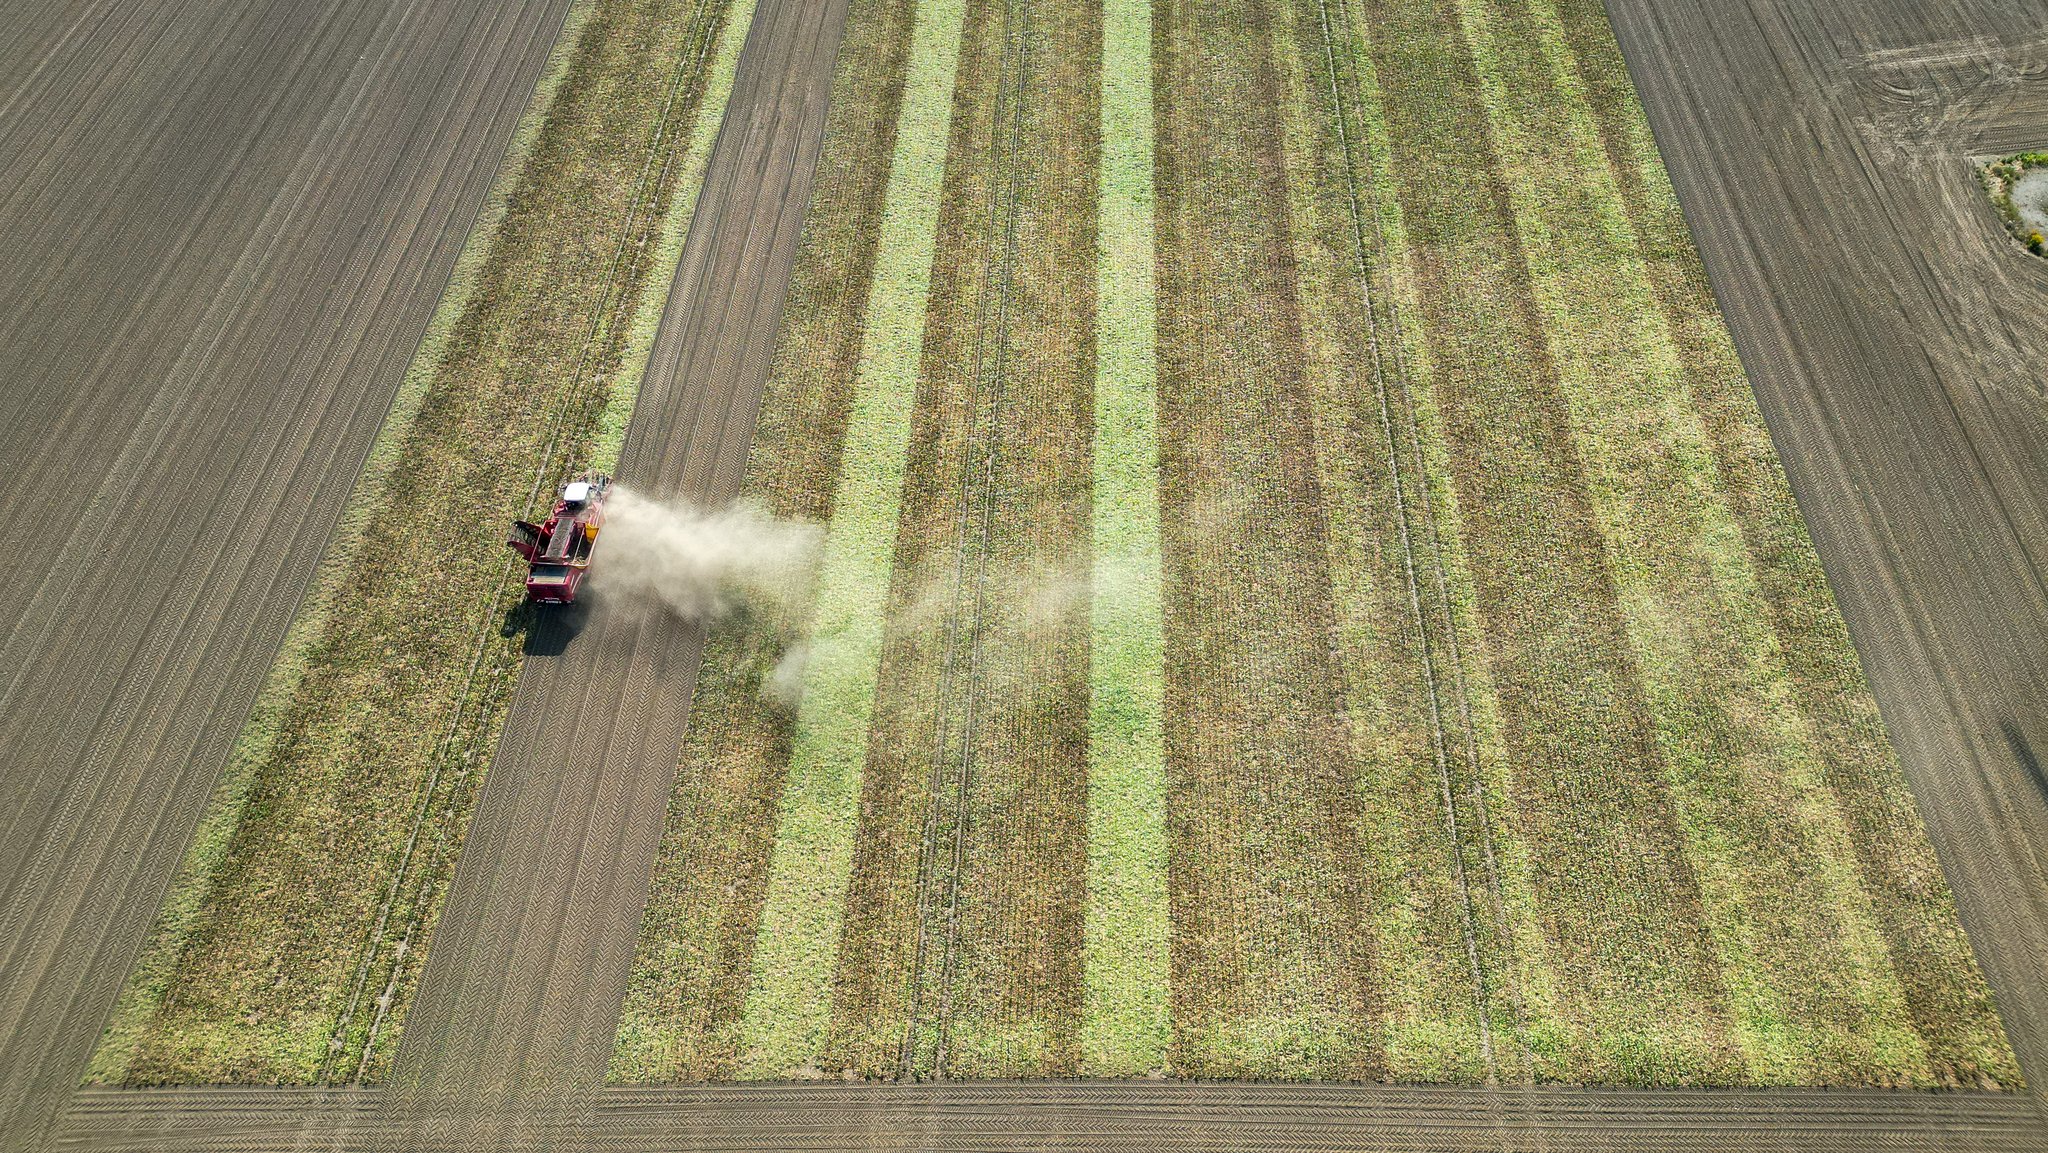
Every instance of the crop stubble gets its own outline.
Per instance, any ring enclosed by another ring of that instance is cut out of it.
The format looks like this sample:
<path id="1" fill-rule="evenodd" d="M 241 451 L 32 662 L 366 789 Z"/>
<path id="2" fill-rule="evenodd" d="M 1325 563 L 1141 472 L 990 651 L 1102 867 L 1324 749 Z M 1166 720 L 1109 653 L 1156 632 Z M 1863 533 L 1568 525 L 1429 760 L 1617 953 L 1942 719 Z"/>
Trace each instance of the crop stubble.
<path id="1" fill-rule="evenodd" d="M 1913 852 L 1915 831 L 1831 605 L 1664 186 L 1608 41 L 1586 14 L 1505 0 L 1298 0 L 1156 8 L 1158 393 L 1163 607 L 1167 972 L 1134 980 L 1169 997 L 1170 1048 L 1114 1071 L 1321 1078 L 1940 1083 L 2006 1080 L 1983 996 Z M 1082 965 L 1116 962 L 1080 909 L 1120 879 L 1078 875 L 1086 749 L 1121 692 L 1083 642 L 1089 577 L 1073 569 L 1088 522 L 1127 514 L 1071 482 L 1090 467 L 1082 416 L 1091 405 L 1091 287 L 1049 273 L 1092 256 L 1096 238 L 1040 226 L 1093 209 L 1093 30 L 1016 3 L 966 9 L 957 72 L 922 48 L 908 92 L 951 103 L 947 160 L 923 251 L 897 233 L 872 242 L 933 263 L 908 296 L 923 323 L 865 306 L 866 236 L 822 207 L 804 257 L 840 298 L 798 308 L 780 357 L 788 394 L 768 404 L 754 465 L 774 506 L 862 536 L 863 568 L 829 562 L 816 631 L 828 650 L 852 605 L 869 613 L 849 666 L 859 707 L 825 724 L 842 673 L 809 669 L 797 717 L 760 696 L 798 621 L 753 622 L 727 631 L 731 680 L 704 701 L 721 718 L 691 746 L 747 782 L 735 816 L 687 827 L 713 808 L 686 771 L 669 837 L 712 839 L 744 823 L 749 865 L 690 849 L 695 880 L 658 900 L 639 976 L 649 998 L 680 997 L 653 946 L 688 953 L 687 924 L 731 925 L 718 996 L 652 1027 L 682 1064 L 620 1058 L 626 1076 L 844 1074 L 878 1077 L 1058 1073 L 1106 1047 Z M 880 462 L 840 452 L 858 360 L 897 389 Z M 880 213 L 888 108 L 871 120 L 846 199 Z M 1916 997 L 1961 1013 L 1947 1040 L 1895 1024 Z M 877 48 L 915 38 L 898 10 L 858 21 Z M 784 897 L 754 916 L 767 856 Z M 896 57 L 866 82 L 893 99 Z M 865 312 L 864 344 L 829 329 Z M 753 971 L 737 1032 L 729 1031 L 747 960 Z M 1032 87 L 1049 58 L 1065 78 Z"/>

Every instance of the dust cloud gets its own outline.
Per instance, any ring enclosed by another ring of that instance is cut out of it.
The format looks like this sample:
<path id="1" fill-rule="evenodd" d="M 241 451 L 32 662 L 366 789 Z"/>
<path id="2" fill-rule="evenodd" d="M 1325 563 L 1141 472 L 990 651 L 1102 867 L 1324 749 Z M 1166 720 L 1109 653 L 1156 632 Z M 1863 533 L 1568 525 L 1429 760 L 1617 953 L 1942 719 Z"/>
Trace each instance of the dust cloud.
<path id="1" fill-rule="evenodd" d="M 821 534 L 814 525 L 777 519 L 744 501 L 719 509 L 702 509 L 683 501 L 662 501 L 615 484 L 609 499 L 591 574 L 592 587 L 606 599 L 657 607 L 688 621 L 707 621 L 743 608 L 754 611 L 799 611 L 808 601 Z"/>

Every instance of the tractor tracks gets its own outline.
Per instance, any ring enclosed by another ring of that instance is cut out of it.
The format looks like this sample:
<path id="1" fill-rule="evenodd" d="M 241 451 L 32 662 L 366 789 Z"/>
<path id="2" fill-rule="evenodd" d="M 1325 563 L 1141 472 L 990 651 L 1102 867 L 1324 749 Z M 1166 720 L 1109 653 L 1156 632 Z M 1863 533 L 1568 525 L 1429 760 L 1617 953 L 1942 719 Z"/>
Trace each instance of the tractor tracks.
<path id="1" fill-rule="evenodd" d="M 613 1088 L 599 1093 L 584 1124 L 557 1137 L 572 1147 L 595 1150 L 1012 1149 L 1021 1147 L 1121 1153 L 1132 1149 L 1262 1153 L 1322 1148 L 1501 1153 L 1542 1150 L 1635 1150 L 1644 1153 L 2035 1153 L 2048 1135 L 2022 1098 L 2009 1094 L 1938 1094 L 1858 1090 L 1652 1091 L 1554 1087 L 1509 1092 L 1480 1088 L 1085 1081 L 918 1084 L 772 1084 Z M 228 1153 L 364 1147 L 389 1135 L 375 1089 L 300 1090 L 252 1087 L 179 1090 L 84 1090 L 56 1136 L 52 1149 Z M 355 1135 L 339 1142 L 312 1121 L 321 1116 L 345 1119 Z"/>
<path id="2" fill-rule="evenodd" d="M 991 169 L 1005 184 L 988 208 L 982 248 L 988 255 L 978 299 L 966 432 L 959 472 L 961 500 L 946 638 L 936 695 L 930 795 L 920 850 L 918 932 L 912 968 L 913 980 L 899 1063 L 901 1077 L 918 1075 L 926 964 L 931 947 L 934 890 L 943 887 L 943 939 L 939 947 L 938 1006 L 930 1076 L 944 1078 L 959 941 L 961 887 L 971 835 L 973 767 L 981 683 L 983 629 L 990 597 L 989 551 L 1008 382 L 1010 325 L 1025 166 L 1020 157 L 1031 64 L 1032 0 L 1009 0 L 989 150 Z M 948 704 L 957 697 L 960 709 L 957 757 L 951 753 L 947 722 Z M 951 800 L 950 846 L 942 846 L 941 813 Z M 943 885 L 938 881 L 942 854 L 946 856 Z M 964 677 L 964 691 L 956 692 L 956 679 Z M 963 601 L 969 606 L 964 622 L 960 616 Z"/>
<path id="3" fill-rule="evenodd" d="M 1359 184 L 1360 152 L 1368 168 L 1373 165 L 1366 140 L 1354 139 L 1339 70 L 1339 29 L 1354 29 L 1349 0 L 1317 0 L 1317 13 L 1332 117 L 1344 164 L 1345 195 L 1377 408 L 1401 546 L 1405 592 L 1415 627 L 1429 717 L 1431 754 L 1440 789 L 1445 831 L 1453 851 L 1451 868 L 1461 899 L 1461 929 L 1473 986 L 1482 1057 L 1491 1080 L 1500 1073 L 1493 1040 L 1487 968 L 1481 957 L 1473 886 L 1465 859 L 1466 838 L 1454 784 L 1433 623 L 1417 571 L 1415 516 L 1417 504 L 1426 540 L 1429 573 L 1442 618 L 1441 645 L 1452 672 L 1449 688 L 1470 783 L 1468 795 L 1478 817 L 1476 835 L 1482 857 L 1487 908 L 1500 939 L 1512 939 L 1501 896 L 1493 833 L 1454 608 L 1444 564 L 1442 529 L 1431 502 L 1429 477 L 1404 349 L 1398 286 L 1394 283 L 1389 240 L 1380 212 L 1367 209 L 1378 200 Z M 1526 1007 L 1510 969 L 1507 982 L 1523 1072 L 1533 1063 L 1526 1036 Z M 1416 499 L 1411 503 L 1399 441 L 1404 432 L 1412 449 Z M 1357 50 L 1347 33 L 1342 40 L 1346 59 L 1354 58 Z M 1374 289 L 1374 264 L 1383 271 L 1383 290 Z M 1336 4 L 1339 24 L 1332 28 L 1331 4 Z M 1382 306 L 1387 317 L 1387 333 L 1380 328 Z M 1398 407 L 1389 399 L 1398 390 Z"/>

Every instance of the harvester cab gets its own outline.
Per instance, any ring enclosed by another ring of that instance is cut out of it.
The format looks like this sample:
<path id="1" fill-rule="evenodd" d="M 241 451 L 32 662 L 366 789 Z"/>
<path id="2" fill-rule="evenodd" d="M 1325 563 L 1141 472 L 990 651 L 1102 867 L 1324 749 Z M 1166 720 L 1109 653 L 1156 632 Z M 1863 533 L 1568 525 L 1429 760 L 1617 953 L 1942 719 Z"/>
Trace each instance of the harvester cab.
<path id="1" fill-rule="evenodd" d="M 605 517 L 604 505 L 611 487 L 610 478 L 593 472 L 576 478 L 564 487 L 548 518 L 541 525 L 516 520 L 506 544 L 530 564 L 525 586 L 529 600 L 545 604 L 572 604 L 589 570 L 594 545 Z"/>

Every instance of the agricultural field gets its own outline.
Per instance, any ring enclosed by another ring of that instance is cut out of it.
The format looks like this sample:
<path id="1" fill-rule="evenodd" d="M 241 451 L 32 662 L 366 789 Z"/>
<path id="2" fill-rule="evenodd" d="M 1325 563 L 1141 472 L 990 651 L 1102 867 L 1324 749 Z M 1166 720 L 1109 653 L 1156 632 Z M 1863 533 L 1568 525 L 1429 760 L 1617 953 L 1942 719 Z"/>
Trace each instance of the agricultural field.
<path id="1" fill-rule="evenodd" d="M 1596 0 L 1318 0 L 1091 5 L 1029 0 L 855 0 L 832 102 L 824 157 L 753 450 L 748 489 L 766 507 L 826 526 L 814 606 L 721 623 L 709 640 L 611 1071 L 615 1081 L 1165 1075 L 1323 1080 L 2015 1087 L 2020 1076 Z"/>
<path id="2" fill-rule="evenodd" d="M 1597 0 L 851 0 L 820 160 L 747 467 L 748 500 L 823 531 L 812 597 L 714 621 L 706 640 L 609 1070 L 613 1081 L 1137 1077 L 1403 1082 L 2018 1088 L 2020 1073 Z M 754 7 L 749 0 L 591 0 L 577 5 L 480 225 L 98 1052 L 91 1079 L 126 1085 L 384 1080 L 522 666 L 531 622 L 495 528 L 577 468 L 615 463 Z"/>

